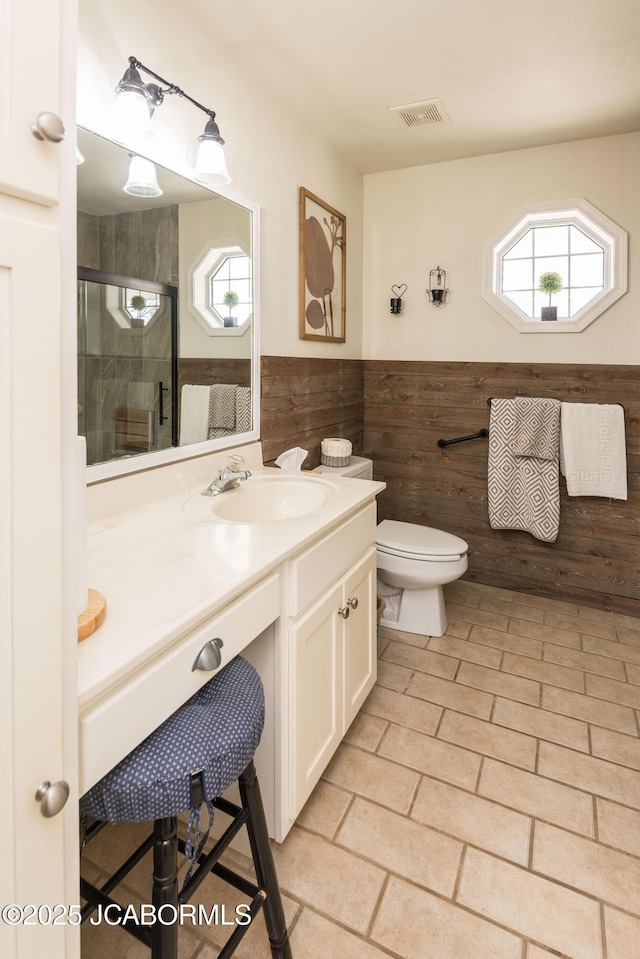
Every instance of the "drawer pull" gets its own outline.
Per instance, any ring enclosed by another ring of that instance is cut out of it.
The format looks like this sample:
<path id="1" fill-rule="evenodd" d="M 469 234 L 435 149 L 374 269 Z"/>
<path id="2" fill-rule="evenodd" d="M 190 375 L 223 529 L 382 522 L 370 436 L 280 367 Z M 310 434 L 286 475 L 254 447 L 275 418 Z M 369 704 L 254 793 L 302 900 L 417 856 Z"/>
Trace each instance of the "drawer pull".
<path id="1" fill-rule="evenodd" d="M 220 649 L 223 645 L 223 641 L 219 638 L 214 638 L 206 643 L 200 651 L 193 664 L 192 671 L 200 670 L 205 671 L 212 671 L 216 669 L 220 666 L 222 659 Z"/>
<path id="2" fill-rule="evenodd" d="M 347 604 L 351 609 L 356 610 L 358 607 L 358 602 L 359 602 L 357 597 L 347 599 Z"/>
<path id="3" fill-rule="evenodd" d="M 350 613 L 350 609 L 348 605 L 346 606 L 337 610 L 338 614 L 342 616 L 345 620 L 349 618 Z"/>

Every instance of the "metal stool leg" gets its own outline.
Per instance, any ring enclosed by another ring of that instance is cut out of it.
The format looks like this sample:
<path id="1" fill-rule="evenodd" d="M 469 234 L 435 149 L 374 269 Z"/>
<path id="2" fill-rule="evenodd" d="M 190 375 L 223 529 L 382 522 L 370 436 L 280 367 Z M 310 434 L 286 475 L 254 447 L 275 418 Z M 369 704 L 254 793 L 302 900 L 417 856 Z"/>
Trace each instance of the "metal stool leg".
<path id="1" fill-rule="evenodd" d="M 154 821 L 154 834 L 153 857 L 154 861 L 152 903 L 155 908 L 156 921 L 151 928 L 151 959 L 177 959 L 178 951 L 178 930 L 179 926 L 177 918 L 178 900 L 177 859 L 177 817 L 168 817 Z M 162 922 L 158 922 L 158 912 L 164 906 L 168 906 L 161 913 Z M 172 915 L 176 916 L 175 922 L 170 922 Z"/>
<path id="2" fill-rule="evenodd" d="M 261 795 L 254 763 L 251 760 L 239 778 L 239 785 L 243 808 L 248 809 L 250 816 L 246 824 L 258 883 L 268 896 L 263 906 L 273 959 L 292 959 L 291 949 L 275 866 L 273 859 Z"/>

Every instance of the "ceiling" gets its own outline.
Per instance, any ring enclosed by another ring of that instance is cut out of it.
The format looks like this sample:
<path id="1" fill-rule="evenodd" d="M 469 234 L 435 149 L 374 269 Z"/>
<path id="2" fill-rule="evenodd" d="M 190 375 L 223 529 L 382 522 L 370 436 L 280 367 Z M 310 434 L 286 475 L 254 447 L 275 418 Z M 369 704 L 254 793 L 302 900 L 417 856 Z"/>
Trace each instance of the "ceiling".
<path id="1" fill-rule="evenodd" d="M 367 173 L 555 143 L 640 130 L 640 0 L 481 0 L 389 0 L 187 0 L 190 11 L 360 172 Z M 438 98 L 450 121 L 402 129 L 388 108 Z"/>

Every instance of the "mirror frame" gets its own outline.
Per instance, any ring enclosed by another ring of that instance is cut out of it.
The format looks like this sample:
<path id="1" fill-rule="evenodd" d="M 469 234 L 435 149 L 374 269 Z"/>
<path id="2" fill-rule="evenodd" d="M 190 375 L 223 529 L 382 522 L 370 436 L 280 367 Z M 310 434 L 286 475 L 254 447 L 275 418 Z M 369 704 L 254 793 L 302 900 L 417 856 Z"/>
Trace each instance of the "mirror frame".
<path id="1" fill-rule="evenodd" d="M 130 152 L 134 152 L 150 160 L 156 165 L 191 182 L 196 186 L 208 192 L 214 197 L 220 197 L 238 205 L 249 212 L 251 220 L 253 316 L 251 334 L 252 338 L 251 349 L 252 430 L 184 446 L 177 446 L 89 466 L 86 470 L 88 485 L 193 458 L 257 441 L 260 436 L 260 209 L 258 205 L 223 188 L 214 191 L 184 170 L 178 170 L 158 161 L 157 157 L 143 153 L 139 148 L 132 149 L 80 124 L 78 128 Z"/>

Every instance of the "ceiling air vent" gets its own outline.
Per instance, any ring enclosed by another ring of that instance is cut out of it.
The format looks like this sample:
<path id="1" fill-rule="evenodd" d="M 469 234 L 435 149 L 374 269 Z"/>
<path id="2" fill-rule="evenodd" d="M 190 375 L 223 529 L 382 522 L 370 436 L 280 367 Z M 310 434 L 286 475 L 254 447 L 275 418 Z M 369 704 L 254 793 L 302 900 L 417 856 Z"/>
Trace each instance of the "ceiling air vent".
<path id="1" fill-rule="evenodd" d="M 415 103 L 389 108 L 399 125 L 404 128 L 408 128 L 449 122 L 449 118 L 440 99 L 436 98 Z"/>

